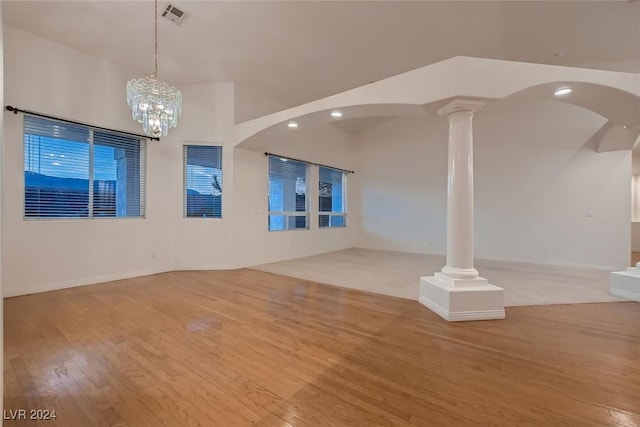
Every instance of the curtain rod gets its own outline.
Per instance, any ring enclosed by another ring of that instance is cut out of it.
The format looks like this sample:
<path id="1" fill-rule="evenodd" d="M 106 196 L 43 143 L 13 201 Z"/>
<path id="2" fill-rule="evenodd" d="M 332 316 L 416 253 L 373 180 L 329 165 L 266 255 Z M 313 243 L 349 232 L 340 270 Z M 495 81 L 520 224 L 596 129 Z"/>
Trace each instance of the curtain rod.
<path id="1" fill-rule="evenodd" d="M 344 172 L 349 173 L 354 173 L 354 171 L 335 167 L 322 164 L 318 163 L 311 162 L 286 156 L 282 156 L 277 154 L 266 152 L 265 151 L 265 156 L 271 156 L 283 158 L 290 160 L 296 161 L 312 165 L 324 167 Z"/>
<path id="2" fill-rule="evenodd" d="M 160 137 L 155 137 L 123 131 L 106 128 L 85 123 L 53 116 L 45 114 L 17 108 L 9 105 L 5 107 L 7 111 L 10 111 L 16 114 L 19 112 L 31 115 L 55 120 L 67 123 L 79 125 L 88 126 L 99 130 L 103 130 L 136 137 L 158 141 L 160 141 Z"/>

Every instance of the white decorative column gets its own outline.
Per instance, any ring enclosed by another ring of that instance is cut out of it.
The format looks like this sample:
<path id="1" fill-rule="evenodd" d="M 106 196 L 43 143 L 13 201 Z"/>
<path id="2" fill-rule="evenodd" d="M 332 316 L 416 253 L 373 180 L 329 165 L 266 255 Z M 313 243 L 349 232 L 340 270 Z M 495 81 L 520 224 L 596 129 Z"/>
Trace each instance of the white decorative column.
<path id="1" fill-rule="evenodd" d="M 472 120 L 474 111 L 486 104 L 478 100 L 455 99 L 440 110 L 438 114 L 449 118 L 448 173 L 447 222 L 447 250 L 446 265 L 432 276 L 421 278 L 419 302 L 449 321 L 500 319 L 505 318 L 503 289 L 488 283 L 487 279 L 480 277 L 478 271 L 474 268 L 473 189 L 473 137 Z"/>

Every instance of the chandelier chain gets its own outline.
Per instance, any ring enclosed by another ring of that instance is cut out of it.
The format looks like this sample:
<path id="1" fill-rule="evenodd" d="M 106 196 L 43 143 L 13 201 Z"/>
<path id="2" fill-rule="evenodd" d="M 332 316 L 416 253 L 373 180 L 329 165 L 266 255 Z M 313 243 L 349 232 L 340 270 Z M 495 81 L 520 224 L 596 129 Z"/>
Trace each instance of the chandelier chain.
<path id="1" fill-rule="evenodd" d="M 147 74 L 144 79 L 133 79 L 127 82 L 127 102 L 132 112 L 132 118 L 142 124 L 144 133 L 152 137 L 166 136 L 169 129 L 177 126 L 178 117 L 182 114 L 182 93 L 176 88 L 157 80 L 158 66 L 158 0 L 154 0 L 154 69 L 153 74 Z"/>
<path id="2" fill-rule="evenodd" d="M 155 16 L 154 23 L 155 21 L 154 36 L 154 42 L 155 40 L 154 51 L 155 53 L 154 58 L 155 62 L 154 63 L 154 77 L 158 78 L 157 77 L 158 69 L 158 10 L 157 8 L 158 4 L 158 0 L 155 0 L 155 13 L 154 18 Z"/>

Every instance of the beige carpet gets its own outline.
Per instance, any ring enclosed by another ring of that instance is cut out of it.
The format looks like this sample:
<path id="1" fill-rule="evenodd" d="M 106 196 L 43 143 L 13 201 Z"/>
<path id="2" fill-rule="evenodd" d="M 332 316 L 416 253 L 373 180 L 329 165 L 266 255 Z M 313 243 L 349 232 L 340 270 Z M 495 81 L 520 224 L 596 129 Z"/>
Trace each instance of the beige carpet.
<path id="1" fill-rule="evenodd" d="M 445 258 L 441 256 L 353 248 L 345 250 L 252 267 L 259 270 L 349 288 L 398 297 L 417 300 L 419 292 L 419 278 L 440 270 L 444 264 Z M 475 266 L 483 277 L 487 278 L 491 284 L 504 288 L 505 306 L 622 301 L 608 294 L 608 271 L 571 268 L 481 260 L 476 260 Z"/>

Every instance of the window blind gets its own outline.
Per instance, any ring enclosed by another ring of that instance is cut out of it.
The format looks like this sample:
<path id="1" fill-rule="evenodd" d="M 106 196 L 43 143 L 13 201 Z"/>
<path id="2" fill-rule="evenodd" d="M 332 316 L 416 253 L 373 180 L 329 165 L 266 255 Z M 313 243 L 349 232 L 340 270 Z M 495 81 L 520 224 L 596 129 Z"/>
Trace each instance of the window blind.
<path id="1" fill-rule="evenodd" d="M 307 184 L 308 164 L 303 162 L 275 156 L 269 156 L 269 190 L 268 194 L 269 226 L 269 231 L 279 231 L 295 229 L 309 229 L 309 216 L 307 194 Z"/>
<path id="2" fill-rule="evenodd" d="M 137 138 L 92 128 L 88 126 L 67 123 L 56 120 L 24 115 L 24 126 L 25 218 L 122 217 L 144 217 L 144 206 L 145 142 Z"/>
<path id="3" fill-rule="evenodd" d="M 222 146 L 185 145 L 183 154 L 184 164 L 184 217 L 222 218 Z"/>
<path id="4" fill-rule="evenodd" d="M 323 228 L 330 227 L 346 227 L 346 202 L 346 175 L 344 171 L 321 166 L 319 169 L 319 227 Z"/>

